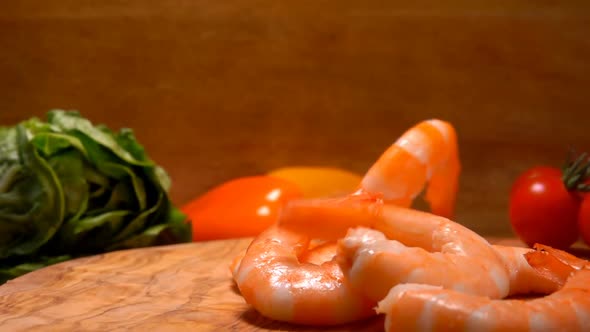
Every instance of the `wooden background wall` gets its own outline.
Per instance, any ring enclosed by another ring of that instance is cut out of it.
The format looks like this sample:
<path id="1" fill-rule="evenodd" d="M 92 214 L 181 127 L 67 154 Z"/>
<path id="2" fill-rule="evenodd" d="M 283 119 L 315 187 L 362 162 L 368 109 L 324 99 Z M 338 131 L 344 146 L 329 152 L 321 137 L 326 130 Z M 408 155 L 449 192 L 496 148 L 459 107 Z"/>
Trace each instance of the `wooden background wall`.
<path id="1" fill-rule="evenodd" d="M 510 235 L 507 214 L 508 190 L 517 173 L 534 164 L 560 165 L 569 145 L 590 151 L 590 1 L 371 1 L 175 0 L 34 1 L 24 0 L 0 3 L 0 124 L 11 125 L 30 116 L 42 116 L 51 108 L 77 109 L 96 123 L 133 128 L 154 159 L 168 170 L 174 181 L 172 197 L 179 205 L 222 181 L 287 165 L 332 165 L 363 173 L 382 151 L 406 129 L 421 120 L 436 117 L 453 122 L 459 134 L 463 171 L 458 203 L 457 220 L 486 235 Z"/>

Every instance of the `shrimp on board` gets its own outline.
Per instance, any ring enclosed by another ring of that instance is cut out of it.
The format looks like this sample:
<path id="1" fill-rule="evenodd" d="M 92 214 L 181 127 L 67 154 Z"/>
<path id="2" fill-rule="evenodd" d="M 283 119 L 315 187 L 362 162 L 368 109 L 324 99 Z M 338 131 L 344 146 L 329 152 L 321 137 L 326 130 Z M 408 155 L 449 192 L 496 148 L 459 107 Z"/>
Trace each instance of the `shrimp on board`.
<path id="1" fill-rule="evenodd" d="M 243 256 L 235 259 L 231 267 L 234 279 L 245 300 L 264 316 L 278 320 L 306 324 L 338 324 L 357 320 L 374 314 L 372 308 L 377 302 L 368 300 L 350 286 L 335 259 L 319 264 L 308 257 L 310 237 L 306 233 L 275 226 L 256 237 Z M 449 123 L 438 120 L 426 120 L 407 130 L 372 166 L 364 177 L 355 196 L 381 195 L 383 200 L 408 207 L 429 180 L 426 196 L 434 213 L 449 215 L 453 213 L 459 172 L 458 148 L 455 131 Z M 328 246 L 322 252 L 322 260 L 335 255 L 335 246 Z M 315 230 L 323 229 L 323 233 L 335 238 L 330 229 L 321 223 L 312 225 Z"/>
<path id="2" fill-rule="evenodd" d="M 494 298 L 501 298 L 509 295 L 552 292 L 558 288 L 556 284 L 542 278 L 529 266 L 523 256 L 532 249 L 503 246 L 492 246 L 485 239 L 465 227 L 446 218 L 419 211 L 384 204 L 377 198 L 364 195 L 340 199 L 332 199 L 309 201 L 294 201 L 286 207 L 280 221 L 283 227 L 315 237 L 331 239 L 330 235 L 338 238 L 348 230 L 347 236 L 339 242 L 339 252 L 340 262 L 351 282 L 376 301 L 384 297 L 393 285 L 407 282 L 432 284 L 476 294 L 484 294 Z M 310 226 L 321 222 L 326 228 L 314 228 Z M 323 229 L 330 229 L 328 234 Z"/>
<path id="3" fill-rule="evenodd" d="M 338 241 L 338 252 L 337 257 L 345 275 L 355 287 L 374 301 L 378 301 L 385 297 L 390 289 L 397 284 L 410 282 L 430 284 L 495 298 L 502 298 L 510 294 L 510 276 L 503 260 L 496 250 L 483 238 L 469 229 L 446 218 L 428 213 L 384 203 L 378 198 L 372 198 L 367 194 L 347 197 L 346 199 L 328 199 L 293 201 L 287 204 L 280 216 L 280 226 L 299 233 L 304 233 L 312 237 L 327 238 L 333 234 L 339 238 L 344 232 L 349 231 L 344 238 Z M 321 223 L 322 227 L 310 227 Z"/>
<path id="4" fill-rule="evenodd" d="M 590 262 L 549 247 L 537 246 L 535 251 L 526 254 L 526 258 L 533 268 L 546 278 L 560 283 L 562 288 L 544 297 L 527 300 L 507 299 L 493 299 L 422 284 L 404 284 L 393 287 L 386 297 L 378 304 L 378 312 L 386 314 L 385 331 L 401 330 L 428 331 L 590 331 Z"/>
<path id="5" fill-rule="evenodd" d="M 302 261 L 302 257 L 305 256 L 310 241 L 308 236 L 301 233 L 289 231 L 276 226 L 268 229 L 253 240 L 234 274 L 234 279 L 243 297 L 263 316 L 277 320 L 294 323 L 316 325 L 334 325 L 355 321 L 375 315 L 373 308 L 375 304 L 353 288 L 344 276 L 338 264 L 334 259 L 320 264 L 315 264 Z M 322 251 L 320 257 L 326 257 Z"/>
<path id="6" fill-rule="evenodd" d="M 558 289 L 559 284 L 540 275 L 526 262 L 525 255 L 532 249 L 489 245 L 497 254 L 500 260 L 491 265 L 484 256 L 472 256 L 466 251 L 467 256 L 456 252 L 456 247 L 450 250 L 444 247 L 452 243 L 439 245 L 442 251 L 433 253 L 418 247 L 407 247 L 398 241 L 387 239 L 383 233 L 376 230 L 361 227 L 349 230 L 347 235 L 339 244 L 341 264 L 346 275 L 355 286 L 361 289 L 372 299 L 383 298 L 393 286 L 405 283 L 420 283 L 440 286 L 471 294 L 480 294 L 495 298 L 517 295 L 550 293 Z M 499 283 L 501 265 L 507 272 L 508 293 L 499 293 L 488 287 L 490 281 Z M 453 242 L 453 246 L 457 245 L 462 246 L 461 242 Z"/>
<path id="7" fill-rule="evenodd" d="M 522 247 L 513 247 L 497 245 L 492 245 L 502 259 L 509 273 L 510 290 L 508 296 L 531 294 L 548 294 L 554 292 L 561 286 L 558 281 L 546 278 L 540 274 L 527 262 L 525 255 L 534 249 Z M 319 265 L 331 261 L 335 257 L 337 250 L 337 242 L 327 242 L 313 247 L 307 251 L 301 256 L 299 261 Z M 245 255 L 245 250 L 234 259 L 230 267 L 233 276 L 237 273 L 241 259 Z"/>
<path id="8" fill-rule="evenodd" d="M 255 238 L 246 251 L 235 258 L 230 266 L 233 278 L 241 294 L 259 313 L 268 318 L 293 323 L 311 325 L 336 325 L 361 320 L 375 315 L 374 307 L 376 303 L 352 288 L 335 259 L 336 243 L 326 243 L 309 248 L 310 237 L 275 226 L 268 229 Z"/>

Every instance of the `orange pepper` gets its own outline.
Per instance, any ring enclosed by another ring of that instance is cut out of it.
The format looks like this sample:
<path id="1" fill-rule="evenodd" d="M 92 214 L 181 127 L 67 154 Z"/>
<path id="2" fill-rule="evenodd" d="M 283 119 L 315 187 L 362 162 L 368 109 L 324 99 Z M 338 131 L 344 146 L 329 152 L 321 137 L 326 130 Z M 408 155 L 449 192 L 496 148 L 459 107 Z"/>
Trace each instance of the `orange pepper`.
<path id="1" fill-rule="evenodd" d="M 192 223 L 193 231 L 193 241 L 221 239 L 255 236 L 276 222 L 280 207 L 288 200 L 302 197 L 301 191 L 297 185 L 287 180 L 275 177 L 262 175 L 244 177 L 232 180 L 215 187 L 201 196 L 189 202 L 182 207 L 182 211 L 187 214 Z"/>

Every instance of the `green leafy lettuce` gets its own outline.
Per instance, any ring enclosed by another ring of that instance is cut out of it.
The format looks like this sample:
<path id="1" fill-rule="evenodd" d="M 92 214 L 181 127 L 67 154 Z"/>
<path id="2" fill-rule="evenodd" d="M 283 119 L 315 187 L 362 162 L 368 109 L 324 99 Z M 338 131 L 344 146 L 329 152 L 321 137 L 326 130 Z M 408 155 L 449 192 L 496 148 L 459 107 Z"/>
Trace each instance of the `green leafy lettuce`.
<path id="1" fill-rule="evenodd" d="M 142 247 L 190 241 L 190 225 L 185 220 L 185 216 L 171 202 L 168 196 L 170 180 L 165 171 L 151 160 L 130 129 L 123 129 L 117 133 L 102 125 L 94 125 L 77 112 L 71 111 L 55 110 L 48 113 L 46 122 L 33 118 L 11 127 L 0 127 L 0 283 L 36 269 L 72 258 L 114 250 Z"/>

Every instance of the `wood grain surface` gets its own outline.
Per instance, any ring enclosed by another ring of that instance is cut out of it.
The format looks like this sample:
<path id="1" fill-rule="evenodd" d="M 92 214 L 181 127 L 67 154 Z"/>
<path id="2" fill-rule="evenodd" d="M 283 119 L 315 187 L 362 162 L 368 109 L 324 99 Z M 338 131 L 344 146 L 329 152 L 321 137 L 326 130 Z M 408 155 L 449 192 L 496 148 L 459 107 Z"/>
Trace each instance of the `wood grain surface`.
<path id="1" fill-rule="evenodd" d="M 64 330 L 105 331 L 215 331 L 272 331 L 276 330 L 323 331 L 332 329 L 304 328 L 282 324 L 263 318 L 248 306 L 233 287 L 228 268 L 232 258 L 250 243 L 248 239 L 217 241 L 117 252 L 68 262 L 37 271 L 11 281 L 0 287 L 0 331 L 60 331 Z M 334 329 L 340 331 L 381 331 L 383 323 L 377 320 Z"/>
<path id="2" fill-rule="evenodd" d="M 180 205 L 222 181 L 290 165 L 331 165 L 363 173 L 380 153 L 406 129 L 420 120 L 435 117 L 451 121 L 459 133 L 463 169 L 456 220 L 485 235 L 511 235 L 507 216 L 509 187 L 517 174 L 533 164 L 561 165 L 569 145 L 590 151 L 589 121 L 590 117 L 590 2 L 583 0 L 456 1 L 367 1 L 177 0 L 163 1 L 115 0 L 93 1 L 65 0 L 45 1 L 25 0 L 0 2 L 0 124 L 12 124 L 34 115 L 41 116 L 50 108 L 77 109 L 97 123 L 105 123 L 114 128 L 132 127 L 152 157 L 168 170 L 174 182 L 171 196 Z"/>
<path id="3" fill-rule="evenodd" d="M 246 304 L 233 285 L 228 268 L 231 259 L 249 245 L 250 239 L 238 239 L 206 242 L 121 251 L 79 259 L 51 266 L 25 275 L 0 286 L 0 331 L 180 331 L 383 331 L 383 319 L 379 317 L 350 325 L 326 328 L 304 327 L 281 323 L 264 318 Z M 507 245 L 521 245 L 519 241 L 509 238 L 492 238 L 489 242 Z"/>

